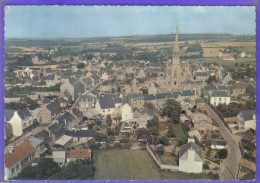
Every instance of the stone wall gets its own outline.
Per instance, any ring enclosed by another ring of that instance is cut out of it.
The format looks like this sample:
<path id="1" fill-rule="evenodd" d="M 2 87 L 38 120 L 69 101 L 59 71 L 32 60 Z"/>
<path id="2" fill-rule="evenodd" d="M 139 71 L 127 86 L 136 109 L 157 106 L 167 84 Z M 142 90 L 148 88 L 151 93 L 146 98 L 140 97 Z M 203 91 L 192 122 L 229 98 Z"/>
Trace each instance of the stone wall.
<path id="1" fill-rule="evenodd" d="M 146 145 L 146 148 L 151 156 L 152 156 L 153 159 L 160 168 L 160 169 L 165 170 L 177 171 L 179 170 L 179 166 L 174 166 L 162 164 L 162 163 L 159 158 L 155 155 L 154 154 L 151 149 L 150 149 L 148 145 Z"/>

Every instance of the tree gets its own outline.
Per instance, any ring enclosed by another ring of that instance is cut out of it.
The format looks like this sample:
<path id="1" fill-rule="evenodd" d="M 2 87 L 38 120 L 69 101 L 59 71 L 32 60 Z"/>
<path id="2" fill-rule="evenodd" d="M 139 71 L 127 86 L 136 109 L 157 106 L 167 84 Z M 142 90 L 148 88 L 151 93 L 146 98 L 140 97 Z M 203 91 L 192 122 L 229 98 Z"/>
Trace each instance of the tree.
<path id="1" fill-rule="evenodd" d="M 94 138 L 96 141 L 101 142 L 106 142 L 107 140 L 107 135 L 106 134 L 96 133 L 95 132 Z"/>
<path id="2" fill-rule="evenodd" d="M 175 137 L 176 136 L 172 125 L 169 125 L 169 129 L 167 133 L 167 136 L 170 137 Z"/>
<path id="3" fill-rule="evenodd" d="M 152 119 L 148 121 L 146 127 L 147 125 L 147 128 L 155 127 L 159 128 L 159 118 L 156 114 L 152 116 L 154 117 Z"/>
<path id="4" fill-rule="evenodd" d="M 46 158 L 42 158 L 38 164 L 34 169 L 37 179 L 43 179 L 41 180 L 47 179 L 54 174 L 59 171 L 60 171 L 60 168 L 57 163 L 52 160 L 54 159 Z"/>
<path id="5" fill-rule="evenodd" d="M 150 135 L 150 131 L 149 133 L 148 129 L 144 128 L 140 128 L 136 130 L 136 135 L 138 139 L 144 138 L 143 139 L 148 137 Z"/>
<path id="6" fill-rule="evenodd" d="M 151 135 L 158 136 L 159 134 L 159 129 L 158 128 L 154 126 L 155 127 L 151 127 L 147 130 L 149 131 Z"/>
<path id="7" fill-rule="evenodd" d="M 110 115 L 107 115 L 107 117 L 106 121 L 108 126 L 110 127 L 112 124 L 112 120 Z"/>
<path id="8" fill-rule="evenodd" d="M 166 145 L 166 146 L 169 145 L 169 140 L 167 136 L 162 136 L 160 140 L 161 144 Z"/>
<path id="9" fill-rule="evenodd" d="M 213 83 L 217 83 L 217 79 L 216 76 L 209 76 L 209 77 L 206 81 L 207 84 L 209 85 L 213 85 Z"/>
<path id="10" fill-rule="evenodd" d="M 79 63 L 77 66 L 78 69 L 83 69 L 85 65 L 83 64 L 85 63 Z"/>
<path id="11" fill-rule="evenodd" d="M 221 159 L 225 159 L 226 158 L 228 153 L 227 149 L 222 149 L 218 150 L 216 154 L 218 158 L 219 157 Z"/>
<path id="12" fill-rule="evenodd" d="M 177 117 L 178 119 L 178 114 L 180 114 L 182 110 L 179 102 L 178 102 L 173 99 L 168 99 L 165 104 L 164 104 L 161 112 L 162 114 L 162 116 L 167 116 L 169 118 L 175 119 Z"/>
<path id="13" fill-rule="evenodd" d="M 100 146 L 92 139 L 91 138 L 88 142 L 88 146 L 91 150 L 96 149 L 98 149 Z"/>

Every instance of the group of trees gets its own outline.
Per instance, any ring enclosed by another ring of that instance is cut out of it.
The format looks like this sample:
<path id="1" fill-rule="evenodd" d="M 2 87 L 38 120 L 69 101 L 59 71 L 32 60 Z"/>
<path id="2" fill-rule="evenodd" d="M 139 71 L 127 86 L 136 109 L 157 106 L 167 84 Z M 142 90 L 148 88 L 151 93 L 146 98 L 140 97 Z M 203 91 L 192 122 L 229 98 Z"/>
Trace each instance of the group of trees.
<path id="1" fill-rule="evenodd" d="M 13 180 L 80 180 L 93 179 L 94 174 L 95 170 L 91 163 L 91 160 L 85 159 L 87 160 L 78 160 L 74 162 L 70 162 L 64 167 L 60 168 L 57 163 L 52 160 L 54 159 L 46 158 L 42 158 L 37 165 L 33 167 L 29 166 L 23 169 L 18 175 L 18 176 L 13 178 Z"/>
<path id="2" fill-rule="evenodd" d="M 252 100 L 247 100 L 245 104 L 231 103 L 229 105 L 223 104 L 218 105 L 217 108 L 222 114 L 225 117 L 234 117 L 238 115 L 240 111 L 255 110 L 256 108 L 256 101 Z"/>
<path id="3" fill-rule="evenodd" d="M 37 108 L 38 106 L 39 108 L 39 104 L 35 101 L 30 98 L 26 97 L 21 101 L 23 102 L 17 102 L 19 103 L 13 102 L 9 103 L 5 103 L 5 109 L 9 109 L 16 110 L 22 109 L 26 107 L 27 107 L 31 110 L 33 110 Z"/>

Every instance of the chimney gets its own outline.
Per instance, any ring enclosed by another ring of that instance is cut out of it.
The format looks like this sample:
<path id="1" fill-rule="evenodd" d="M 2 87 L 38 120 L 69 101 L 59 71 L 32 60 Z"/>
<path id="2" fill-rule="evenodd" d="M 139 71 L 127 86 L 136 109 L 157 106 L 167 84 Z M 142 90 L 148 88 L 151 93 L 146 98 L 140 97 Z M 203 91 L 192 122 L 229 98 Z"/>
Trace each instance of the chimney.
<path id="1" fill-rule="evenodd" d="M 9 153 L 13 153 L 14 151 L 14 146 L 9 146 L 8 149 Z"/>

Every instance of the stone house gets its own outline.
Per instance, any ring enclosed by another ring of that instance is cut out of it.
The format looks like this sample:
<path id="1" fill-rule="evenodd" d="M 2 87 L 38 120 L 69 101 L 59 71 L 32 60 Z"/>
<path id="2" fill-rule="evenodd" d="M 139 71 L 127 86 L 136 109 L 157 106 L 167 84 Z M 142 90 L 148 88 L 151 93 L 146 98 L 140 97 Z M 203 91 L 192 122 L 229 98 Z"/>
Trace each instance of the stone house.
<path id="1" fill-rule="evenodd" d="M 52 142 L 53 142 L 57 141 L 60 137 L 64 135 L 65 131 L 65 128 L 63 126 L 56 122 L 51 123 L 48 127 L 49 137 L 50 137 Z"/>
<path id="2" fill-rule="evenodd" d="M 70 79 L 65 81 L 60 87 L 61 97 L 63 97 L 64 96 L 66 92 L 70 94 L 72 96 L 72 100 L 74 101 L 81 96 L 79 95 L 83 93 L 84 93 L 85 89 L 84 90 L 84 86 L 81 82 L 74 78 L 70 78 Z"/>
<path id="3" fill-rule="evenodd" d="M 59 83 L 59 81 L 58 77 L 54 74 L 52 75 L 48 75 L 46 78 L 46 85 L 47 87 L 54 86 Z"/>
<path id="4" fill-rule="evenodd" d="M 244 111 L 240 112 L 237 116 L 237 122 L 238 128 L 242 130 L 245 129 L 251 129 L 249 128 L 256 130 L 256 110 L 252 110 L 248 111 Z"/>
<path id="5" fill-rule="evenodd" d="M 108 114 L 109 115 L 113 118 L 114 116 L 115 110 L 116 108 L 114 99 L 110 98 L 104 98 L 106 99 L 101 99 L 97 101 L 95 108 L 102 116 L 104 118 L 106 118 Z"/>

